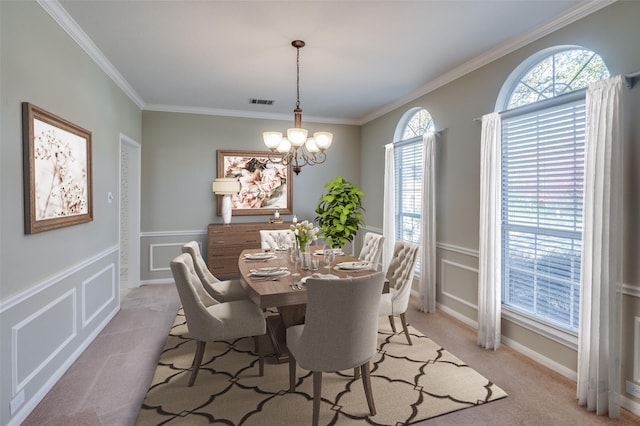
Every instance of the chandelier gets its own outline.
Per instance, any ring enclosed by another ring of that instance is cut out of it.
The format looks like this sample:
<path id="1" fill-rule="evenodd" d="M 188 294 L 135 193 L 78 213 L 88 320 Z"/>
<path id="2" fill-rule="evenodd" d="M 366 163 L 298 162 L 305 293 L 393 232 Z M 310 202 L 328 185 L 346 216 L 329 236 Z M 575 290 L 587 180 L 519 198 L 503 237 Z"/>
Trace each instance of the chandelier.
<path id="1" fill-rule="evenodd" d="M 295 173 L 299 174 L 303 166 L 323 163 L 326 159 L 326 151 L 332 143 L 333 133 L 321 131 L 313 133 L 313 137 L 308 137 L 308 131 L 302 127 L 302 110 L 300 109 L 299 68 L 299 58 L 300 48 L 305 47 L 305 42 L 300 40 L 295 40 L 291 43 L 296 49 L 296 63 L 297 79 L 296 84 L 297 88 L 296 107 L 294 110 L 294 127 L 287 129 L 286 137 L 283 137 L 283 132 L 273 131 L 269 131 L 263 132 L 264 143 L 271 152 L 268 158 L 273 162 L 278 162 L 286 165 L 291 164 Z"/>

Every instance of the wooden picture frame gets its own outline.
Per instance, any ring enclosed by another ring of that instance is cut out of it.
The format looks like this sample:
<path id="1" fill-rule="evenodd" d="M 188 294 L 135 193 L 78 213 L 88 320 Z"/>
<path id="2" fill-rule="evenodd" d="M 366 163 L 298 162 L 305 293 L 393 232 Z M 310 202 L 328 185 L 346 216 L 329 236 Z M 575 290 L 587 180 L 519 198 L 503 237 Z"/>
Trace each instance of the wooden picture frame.
<path id="1" fill-rule="evenodd" d="M 91 151 L 91 132 L 28 102 L 22 102 L 23 136 L 23 168 L 24 218 L 25 234 L 31 234 L 93 221 Z"/>
<path id="2" fill-rule="evenodd" d="M 251 151 L 231 151 L 217 150 L 217 178 L 238 178 L 241 185 L 240 193 L 232 196 L 232 215 L 273 215 L 276 209 L 282 214 L 291 214 L 293 210 L 292 183 L 292 168 L 290 164 L 286 165 L 276 161 L 269 161 L 269 152 Z M 218 199 L 218 215 L 221 215 L 221 195 Z"/>

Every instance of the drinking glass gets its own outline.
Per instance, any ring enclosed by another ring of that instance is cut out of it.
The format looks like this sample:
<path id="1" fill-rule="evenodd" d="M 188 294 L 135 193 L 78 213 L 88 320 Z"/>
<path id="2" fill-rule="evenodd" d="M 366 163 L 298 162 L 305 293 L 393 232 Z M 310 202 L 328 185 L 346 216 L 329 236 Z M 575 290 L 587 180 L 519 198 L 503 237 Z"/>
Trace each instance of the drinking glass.
<path id="1" fill-rule="evenodd" d="M 333 248 L 326 246 L 323 250 L 323 259 L 325 267 L 326 268 L 330 271 L 333 261 L 334 263 L 335 257 L 335 253 Z"/>
<path id="2" fill-rule="evenodd" d="M 298 265 L 301 259 L 300 253 L 297 244 L 293 244 L 290 248 L 290 259 L 291 261 L 294 265 L 294 271 L 292 272 L 292 276 L 299 276 L 300 274 L 298 271 Z"/>

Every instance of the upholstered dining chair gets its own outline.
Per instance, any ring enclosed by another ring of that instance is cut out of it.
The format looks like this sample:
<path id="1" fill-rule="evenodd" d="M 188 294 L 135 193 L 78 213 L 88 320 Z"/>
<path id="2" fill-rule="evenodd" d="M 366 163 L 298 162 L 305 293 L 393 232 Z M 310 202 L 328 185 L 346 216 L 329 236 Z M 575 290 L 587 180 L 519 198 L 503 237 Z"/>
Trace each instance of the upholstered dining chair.
<path id="1" fill-rule="evenodd" d="M 392 330 L 395 334 L 396 330 L 394 320 L 394 316 L 399 316 L 401 321 L 404 332 L 409 345 L 413 345 L 408 330 L 405 314 L 407 309 L 411 291 L 415 268 L 418 258 L 419 246 L 408 242 L 396 241 L 394 245 L 394 252 L 390 263 L 386 272 L 386 278 L 389 283 L 389 293 L 383 293 L 380 302 L 379 316 L 388 316 Z"/>
<path id="2" fill-rule="evenodd" d="M 371 266 L 377 269 L 380 259 L 382 251 L 384 239 L 384 235 L 382 235 L 369 232 L 364 235 L 363 245 L 359 254 L 358 259 L 364 261 L 368 262 Z"/>
<path id="3" fill-rule="evenodd" d="M 278 238 L 282 238 L 284 243 L 287 247 L 291 247 L 293 245 L 295 238 L 293 231 L 289 229 L 281 229 L 279 230 L 260 230 L 261 246 L 262 249 L 270 249 L 274 250 L 282 248 L 278 246 Z"/>
<path id="4" fill-rule="evenodd" d="M 371 415 L 375 415 L 375 406 L 371 388 L 369 362 L 377 351 L 378 308 L 384 281 L 384 274 L 380 272 L 364 277 L 325 280 L 311 278 L 306 281 L 307 293 L 307 303 L 305 323 L 287 328 L 286 337 L 289 355 L 290 391 L 294 392 L 296 385 L 296 365 L 313 372 L 313 425 L 318 425 L 321 397 L 322 373 L 339 371 L 354 368 L 360 368 L 367 402 Z"/>
<path id="5" fill-rule="evenodd" d="M 201 281 L 195 273 L 192 258 L 189 254 L 184 253 L 171 260 L 170 265 L 186 319 L 189 335 L 197 341 L 197 345 L 192 366 L 192 372 L 189 379 L 188 386 L 193 386 L 201 364 L 207 342 L 225 340 L 231 340 L 246 337 L 253 337 L 259 358 L 259 375 L 262 376 L 264 371 L 264 357 L 261 336 L 266 335 L 266 322 L 262 310 L 255 304 L 249 300 L 241 300 L 218 303 L 214 301 L 207 306 L 200 298 L 204 292 Z"/>
<path id="6" fill-rule="evenodd" d="M 182 252 L 191 255 L 196 273 L 200 279 L 205 290 L 215 299 L 219 302 L 225 302 L 237 300 L 244 300 L 249 298 L 238 279 L 220 281 L 209 270 L 200 252 L 199 246 L 196 241 L 190 241 L 182 246 Z"/>

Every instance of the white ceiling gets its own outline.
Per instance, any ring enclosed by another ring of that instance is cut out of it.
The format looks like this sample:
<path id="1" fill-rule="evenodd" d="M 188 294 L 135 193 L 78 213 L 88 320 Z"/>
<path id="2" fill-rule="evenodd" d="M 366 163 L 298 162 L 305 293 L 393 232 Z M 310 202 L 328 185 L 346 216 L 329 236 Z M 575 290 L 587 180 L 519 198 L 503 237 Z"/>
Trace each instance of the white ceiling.
<path id="1" fill-rule="evenodd" d="M 189 0 L 175 1 L 61 0 L 57 2 L 39 1 L 101 65 L 141 108 L 151 110 L 179 111 L 292 120 L 296 91 L 296 52 L 290 43 L 297 38 L 307 43 L 300 51 L 300 98 L 304 121 L 362 124 L 488 62 L 602 7 L 612 1 L 534 0 L 315 1 L 195 1 Z M 273 106 L 249 104 L 250 98 L 274 100 Z"/>

